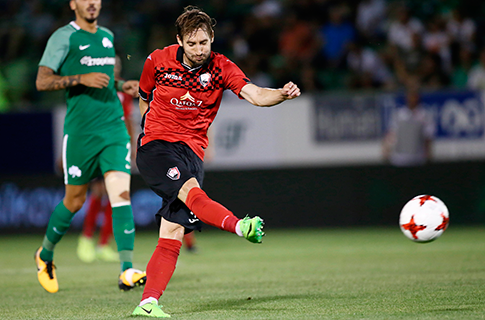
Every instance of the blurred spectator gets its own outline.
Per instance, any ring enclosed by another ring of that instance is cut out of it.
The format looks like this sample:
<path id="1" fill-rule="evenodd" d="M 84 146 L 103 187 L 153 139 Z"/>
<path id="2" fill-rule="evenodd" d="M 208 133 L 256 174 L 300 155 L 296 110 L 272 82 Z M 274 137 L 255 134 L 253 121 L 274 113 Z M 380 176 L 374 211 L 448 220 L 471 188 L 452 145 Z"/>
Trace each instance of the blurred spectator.
<path id="1" fill-rule="evenodd" d="M 296 13 L 290 12 L 286 17 L 284 21 L 284 27 L 280 34 L 279 43 L 279 54 L 283 57 L 285 68 L 289 73 L 294 73 L 296 69 L 301 73 L 305 73 L 305 76 L 299 75 L 298 79 L 293 80 L 301 84 L 304 91 L 311 91 L 315 90 L 315 75 L 313 66 L 311 64 L 318 51 L 319 41 L 316 36 L 315 29 L 311 23 L 297 17 Z"/>
<path id="2" fill-rule="evenodd" d="M 436 16 L 428 22 L 426 30 L 423 34 L 423 45 L 426 51 L 430 53 L 439 55 L 441 59 L 441 68 L 447 72 L 447 73 L 451 72 L 452 67 L 451 62 L 450 39 L 446 32 L 444 22 L 440 16 Z"/>
<path id="3" fill-rule="evenodd" d="M 388 33 L 388 40 L 390 45 L 395 46 L 400 50 L 406 52 L 412 50 L 414 45 L 414 39 L 416 35 L 420 35 L 423 33 L 424 29 L 422 24 L 417 18 L 411 17 L 408 7 L 400 7 L 397 11 L 397 19 L 391 22 Z"/>
<path id="4" fill-rule="evenodd" d="M 346 55 L 347 47 L 349 43 L 355 40 L 356 36 L 356 32 L 354 26 L 348 21 L 346 21 L 345 12 L 345 8 L 341 5 L 330 8 L 329 17 L 329 22 L 320 28 L 320 32 L 323 42 L 322 50 L 323 57 L 326 61 L 326 65 L 334 68 L 338 67 L 342 67 L 342 63 Z"/>
<path id="5" fill-rule="evenodd" d="M 476 90 L 485 90 L 485 49 L 482 49 L 479 56 L 479 64 L 473 67 L 470 71 L 468 75 L 468 79 L 467 84 L 468 88 Z"/>
<path id="6" fill-rule="evenodd" d="M 455 8 L 452 12 L 452 16 L 448 21 L 446 25 L 446 30 L 451 39 L 451 42 L 455 43 L 462 47 L 466 47 L 469 51 L 473 52 L 475 50 L 476 24 L 473 20 L 465 16 L 464 10 L 461 8 Z"/>
<path id="7" fill-rule="evenodd" d="M 432 150 L 432 142 L 434 134 L 434 124 L 428 113 L 420 105 L 420 95 L 418 89 L 419 83 L 415 82 L 409 88 L 406 94 L 406 99 L 405 106 L 396 110 L 393 116 L 390 127 L 383 141 L 383 156 L 385 160 L 396 166 L 410 166 L 423 165 L 431 160 Z"/>
<path id="8" fill-rule="evenodd" d="M 438 54 L 430 53 L 423 58 L 419 70 L 417 74 L 423 88 L 433 90 L 440 89 L 446 86 L 451 82 L 448 76 L 441 67 L 442 65 L 441 58 Z"/>
<path id="9" fill-rule="evenodd" d="M 252 12 L 252 14 L 256 17 L 260 19 L 264 19 L 272 17 L 279 17 L 282 13 L 282 11 L 281 2 L 276 0 L 256 0 L 257 4 L 253 7 Z"/>
<path id="10" fill-rule="evenodd" d="M 383 26 L 386 14 L 386 2 L 383 0 L 361 0 L 357 7 L 356 20 L 356 26 L 359 32 L 363 37 L 369 41 L 374 38 L 380 38 L 384 31 L 384 26 Z"/>
<path id="11" fill-rule="evenodd" d="M 467 85 L 468 79 L 468 75 L 473 65 L 472 53 L 465 47 L 461 47 L 459 54 L 459 60 L 454 69 L 452 75 L 452 83 L 453 87 L 460 89 L 465 88 Z"/>
<path id="12" fill-rule="evenodd" d="M 392 75 L 376 52 L 369 48 L 363 47 L 358 41 L 350 43 L 349 48 L 349 52 L 347 56 L 347 65 L 351 73 L 350 82 L 349 84 L 350 88 L 392 88 L 393 84 Z"/>
<path id="13" fill-rule="evenodd" d="M 420 70 L 422 61 L 426 55 L 426 53 L 422 43 L 420 35 L 416 34 L 413 34 L 412 39 L 412 44 L 411 49 L 405 52 L 398 50 L 396 46 L 391 46 L 389 54 L 392 66 L 393 65 L 396 77 L 401 85 L 403 85 L 407 83 L 410 76 L 417 74 Z"/>

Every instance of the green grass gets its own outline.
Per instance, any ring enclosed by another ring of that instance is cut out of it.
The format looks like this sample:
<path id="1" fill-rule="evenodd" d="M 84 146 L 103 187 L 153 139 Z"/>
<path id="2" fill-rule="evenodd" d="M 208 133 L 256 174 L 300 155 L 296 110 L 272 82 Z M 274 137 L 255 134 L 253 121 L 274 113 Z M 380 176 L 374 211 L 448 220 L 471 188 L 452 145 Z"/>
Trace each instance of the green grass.
<path id="1" fill-rule="evenodd" d="M 405 238 L 398 228 L 373 228 L 302 230 L 268 230 L 263 245 L 252 244 L 233 235 L 215 230 L 206 231 L 196 235 L 199 253 L 195 255 L 182 251 L 175 274 L 160 302 L 173 319 L 485 319 L 485 227 L 452 227 L 439 239 L 429 244 L 416 244 Z M 89 265 L 79 261 L 76 255 L 77 234 L 67 234 L 56 250 L 55 258 L 60 288 L 57 294 L 49 294 L 38 284 L 33 257 L 34 250 L 41 244 L 42 235 L 0 236 L 0 319 L 127 319 L 139 301 L 143 290 L 139 289 L 124 293 L 117 290 L 118 264 L 97 262 Z M 135 267 L 143 270 L 156 245 L 157 232 L 137 233 L 135 248 Z"/>

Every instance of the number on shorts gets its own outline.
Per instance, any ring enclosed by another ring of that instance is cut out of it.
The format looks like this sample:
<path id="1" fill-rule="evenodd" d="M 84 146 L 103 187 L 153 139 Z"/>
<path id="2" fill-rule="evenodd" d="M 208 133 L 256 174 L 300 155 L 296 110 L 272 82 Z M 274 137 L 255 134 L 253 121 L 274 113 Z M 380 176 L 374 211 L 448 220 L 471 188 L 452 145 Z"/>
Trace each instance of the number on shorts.
<path id="1" fill-rule="evenodd" d="M 129 163 L 125 165 L 126 169 L 131 169 L 131 144 L 129 141 L 126 146 L 126 147 L 128 150 L 127 155 L 125 159 L 125 160 Z"/>

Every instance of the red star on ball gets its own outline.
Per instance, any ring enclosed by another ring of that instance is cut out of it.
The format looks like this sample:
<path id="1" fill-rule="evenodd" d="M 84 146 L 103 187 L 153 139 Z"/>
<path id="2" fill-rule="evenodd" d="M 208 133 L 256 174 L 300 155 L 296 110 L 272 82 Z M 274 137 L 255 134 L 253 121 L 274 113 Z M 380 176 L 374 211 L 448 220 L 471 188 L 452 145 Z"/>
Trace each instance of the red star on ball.
<path id="1" fill-rule="evenodd" d="M 442 212 L 441 215 L 442 219 L 443 218 L 442 222 L 435 230 L 435 231 L 444 230 L 442 231 L 446 230 L 447 227 L 449 222 L 449 218 L 445 217 L 445 216 Z"/>
<path id="2" fill-rule="evenodd" d="M 436 200 L 432 198 L 433 197 L 429 195 L 426 195 L 419 197 L 420 202 L 420 206 L 422 206 L 426 201 L 430 200 L 436 202 Z"/>
<path id="3" fill-rule="evenodd" d="M 403 224 L 402 227 L 404 229 L 410 231 L 414 239 L 418 239 L 418 237 L 416 235 L 417 232 L 422 230 L 426 229 L 426 226 L 422 225 L 416 225 L 414 221 L 414 214 L 411 218 L 410 222 L 406 224 Z"/>

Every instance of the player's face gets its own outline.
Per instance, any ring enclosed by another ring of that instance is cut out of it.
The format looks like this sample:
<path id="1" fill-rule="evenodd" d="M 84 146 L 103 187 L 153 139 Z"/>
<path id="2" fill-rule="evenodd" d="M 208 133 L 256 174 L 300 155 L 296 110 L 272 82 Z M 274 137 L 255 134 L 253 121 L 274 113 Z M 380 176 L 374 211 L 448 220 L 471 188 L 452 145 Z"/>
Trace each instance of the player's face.
<path id="1" fill-rule="evenodd" d="M 71 0 L 70 5 L 71 3 L 71 9 L 75 11 L 77 18 L 83 19 L 89 23 L 92 23 L 97 20 L 101 9 L 101 0 Z"/>
<path id="2" fill-rule="evenodd" d="M 190 34 L 184 36 L 183 41 L 178 35 L 177 37 L 178 43 L 183 47 L 184 51 L 184 62 L 192 68 L 197 67 L 203 64 L 209 58 L 211 51 L 211 43 L 213 42 L 213 38 L 214 37 L 210 38 L 208 33 L 200 28 L 198 30 Z"/>

